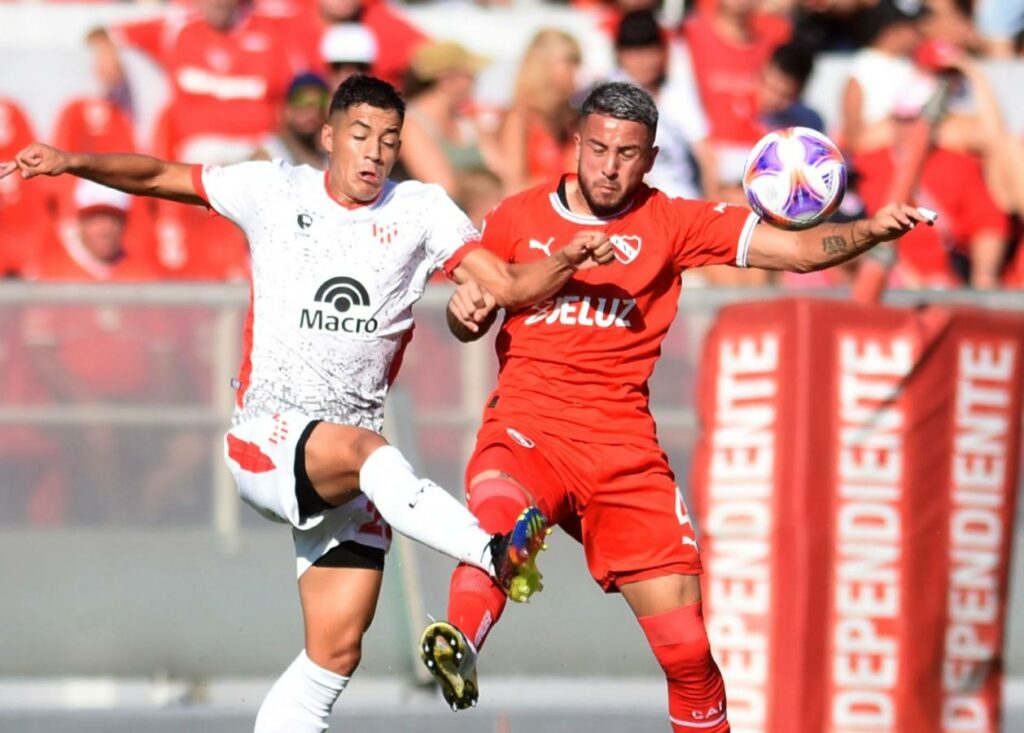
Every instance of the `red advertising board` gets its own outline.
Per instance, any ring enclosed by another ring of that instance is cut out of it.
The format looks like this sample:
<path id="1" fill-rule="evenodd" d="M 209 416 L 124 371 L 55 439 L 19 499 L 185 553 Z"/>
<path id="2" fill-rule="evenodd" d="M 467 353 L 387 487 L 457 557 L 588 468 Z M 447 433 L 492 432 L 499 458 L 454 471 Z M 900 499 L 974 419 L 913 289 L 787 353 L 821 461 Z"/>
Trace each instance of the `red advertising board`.
<path id="1" fill-rule="evenodd" d="M 702 432 L 695 456 L 692 483 L 705 567 L 705 615 L 713 649 L 726 680 L 731 724 L 735 733 L 876 733 L 995 732 L 998 728 L 1000 668 L 1020 435 L 1024 319 L 981 311 L 941 309 L 905 310 L 805 299 L 737 305 L 722 310 L 705 343 L 698 403 Z"/>

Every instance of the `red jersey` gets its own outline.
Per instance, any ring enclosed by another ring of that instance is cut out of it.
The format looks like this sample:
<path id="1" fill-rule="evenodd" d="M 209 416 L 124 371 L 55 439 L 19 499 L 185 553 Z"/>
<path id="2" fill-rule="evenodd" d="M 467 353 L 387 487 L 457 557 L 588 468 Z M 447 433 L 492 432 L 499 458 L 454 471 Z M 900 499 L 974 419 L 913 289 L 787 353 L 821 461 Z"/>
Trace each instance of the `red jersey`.
<path id="1" fill-rule="evenodd" d="M 256 143 L 276 127 L 279 106 L 295 69 L 275 20 L 255 13 L 246 13 L 231 30 L 223 32 L 211 27 L 200 15 L 177 12 L 166 18 L 124 25 L 114 31 L 115 38 L 146 53 L 166 71 L 172 88 L 171 126 L 175 142 L 181 144 L 197 137 L 213 136 L 245 139 Z"/>
<path id="2" fill-rule="evenodd" d="M 369 73 L 401 89 L 411 62 L 412 55 L 418 46 L 430 39 L 384 0 L 363 1 L 359 15 L 351 21 L 363 24 L 375 38 L 377 45 L 377 55 Z M 257 0 L 258 12 L 278 18 L 291 44 L 291 55 L 298 60 L 301 67 L 322 74 L 327 74 L 326 65 L 320 54 L 321 40 L 328 27 L 314 3 L 283 0 Z"/>
<path id="3" fill-rule="evenodd" d="M 775 48 L 787 40 L 790 30 L 785 22 L 770 16 L 757 16 L 754 20 L 751 42 L 744 44 L 737 44 L 718 35 L 708 14 L 698 10 L 685 22 L 682 31 L 690 51 L 697 86 L 711 129 L 710 137 L 715 141 L 742 144 L 754 144 L 763 134 L 758 118 L 757 98 L 762 72 Z"/>
<path id="4" fill-rule="evenodd" d="M 44 179 L 25 180 L 16 174 L 0 180 L 0 258 L 0 277 L 10 274 L 24 275 L 36 258 L 45 238 L 50 235 L 49 218 L 46 205 L 48 187 Z M 36 139 L 26 116 L 13 101 L 0 98 L 0 161 L 12 160 L 15 154 Z"/>
<path id="5" fill-rule="evenodd" d="M 71 305 L 29 308 L 24 315 L 24 337 L 29 346 L 51 346 L 67 378 L 67 386 L 72 393 L 84 393 L 96 398 L 144 397 L 154 378 L 151 361 L 153 353 L 169 349 L 169 320 L 166 312 L 158 308 L 109 305 Z M 147 263 L 127 257 L 112 265 L 95 260 L 76 236 L 68 234 L 61 243 L 53 243 L 40 267 L 39 280 L 46 282 L 151 282 L 159 279 L 160 273 Z"/>
<path id="6" fill-rule="evenodd" d="M 551 132 L 541 119 L 529 112 L 531 118 L 528 122 L 526 148 L 528 176 L 535 180 L 562 175 L 575 166 L 575 145 L 571 139 L 562 144 Z"/>
<path id="7" fill-rule="evenodd" d="M 71 100 L 59 112 L 54 134 L 54 144 L 59 148 L 86 153 L 99 153 L 136 152 L 132 119 L 119 107 L 108 99 L 97 97 L 82 97 Z"/>
<path id="8" fill-rule="evenodd" d="M 934 147 L 925 160 L 918 187 L 914 194 L 915 203 L 939 212 L 939 218 L 934 227 L 918 227 L 902 237 L 898 244 L 899 262 L 895 274 L 904 276 L 897 284 L 921 287 L 954 287 L 959 283 L 948 258 L 951 250 L 969 256 L 972 240 L 976 235 L 990 232 L 1005 238 L 1009 232 L 1008 219 L 993 199 L 985 181 L 980 160 L 968 154 Z M 876 211 L 888 202 L 896 163 L 891 150 L 878 150 L 856 156 L 856 168 L 862 177 L 857 189 L 870 212 Z"/>
<path id="9" fill-rule="evenodd" d="M 487 217 L 481 244 L 508 263 L 536 261 L 565 246 L 581 230 L 601 230 L 610 235 L 617 260 L 611 264 L 578 271 L 555 297 L 506 316 L 496 343 L 500 365 L 498 389 L 488 401 L 491 416 L 502 416 L 514 424 L 529 425 L 538 430 L 603 443 L 619 443 L 654 438 L 654 421 L 649 411 L 647 383 L 660 352 L 661 344 L 677 312 L 683 269 L 714 264 L 746 265 L 746 253 L 758 218 L 743 208 L 693 200 L 674 199 L 644 185 L 622 213 L 602 219 L 572 213 L 559 196 L 557 183 L 549 183 L 508 198 Z"/>

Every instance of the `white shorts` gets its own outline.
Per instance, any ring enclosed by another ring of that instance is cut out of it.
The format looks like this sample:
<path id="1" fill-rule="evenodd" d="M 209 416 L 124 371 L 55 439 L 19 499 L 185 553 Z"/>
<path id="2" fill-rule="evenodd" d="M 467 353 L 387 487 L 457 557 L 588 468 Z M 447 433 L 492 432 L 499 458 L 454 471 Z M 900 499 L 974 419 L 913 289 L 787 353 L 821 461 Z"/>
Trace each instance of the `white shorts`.
<path id="1" fill-rule="evenodd" d="M 224 443 L 225 460 L 233 476 L 241 498 L 262 515 L 273 521 L 292 524 L 297 560 L 297 570 L 299 577 L 320 558 L 341 543 L 350 541 L 386 552 L 390 546 L 391 530 L 369 500 L 362 493 L 342 506 L 305 517 L 300 516 L 296 489 L 297 449 L 306 447 L 301 439 L 306 429 L 315 419 L 300 413 L 285 413 L 261 417 L 235 426 L 226 433 Z"/>

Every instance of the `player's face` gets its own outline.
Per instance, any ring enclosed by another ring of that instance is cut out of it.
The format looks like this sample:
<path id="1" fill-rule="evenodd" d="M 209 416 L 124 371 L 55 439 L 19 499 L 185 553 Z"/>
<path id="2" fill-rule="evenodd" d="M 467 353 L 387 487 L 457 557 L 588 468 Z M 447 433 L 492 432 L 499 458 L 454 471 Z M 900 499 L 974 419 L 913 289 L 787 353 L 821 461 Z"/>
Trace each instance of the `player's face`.
<path id="1" fill-rule="evenodd" d="M 321 143 L 330 156 L 329 168 L 332 185 L 338 193 L 354 202 L 365 203 L 375 199 L 383 187 L 397 159 L 400 147 L 401 120 L 397 111 L 360 104 L 333 114 L 322 130 Z"/>
<path id="2" fill-rule="evenodd" d="M 618 211 L 635 193 L 653 165 L 657 152 L 646 126 L 639 122 L 619 119 L 592 113 L 584 119 L 575 138 L 577 147 L 577 171 L 580 190 L 592 213 L 602 215 Z"/>

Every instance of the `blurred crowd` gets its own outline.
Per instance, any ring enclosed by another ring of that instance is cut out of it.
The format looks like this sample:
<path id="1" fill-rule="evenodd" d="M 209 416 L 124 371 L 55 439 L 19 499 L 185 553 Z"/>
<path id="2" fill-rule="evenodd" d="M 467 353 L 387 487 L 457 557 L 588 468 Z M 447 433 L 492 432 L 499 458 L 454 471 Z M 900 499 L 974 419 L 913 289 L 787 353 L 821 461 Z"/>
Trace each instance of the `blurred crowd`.
<path id="1" fill-rule="evenodd" d="M 891 284 L 903 287 L 1019 287 L 1024 284 L 1024 256 L 1019 255 L 1019 217 L 1024 208 L 1024 143 L 1006 128 L 1002 107 L 978 61 L 985 58 L 1011 58 L 1020 53 L 1024 0 L 700 0 L 664 7 L 660 0 L 572 0 L 577 12 L 589 14 L 608 36 L 615 53 L 613 77 L 638 83 L 655 95 L 662 115 L 657 143 L 661 151 L 649 182 L 672 195 L 745 203 L 741 183 L 743 161 L 752 144 L 771 129 L 799 124 L 823 130 L 839 143 L 851 164 L 853 187 L 840 217 L 852 217 L 908 195 L 941 215 L 938 228 L 909 237 L 901 245 Z M 385 0 L 179 0 L 153 9 L 153 19 L 93 30 L 86 39 L 103 93 L 68 99 L 52 131 L 32 130 L 17 99 L 0 99 L 0 160 L 38 136 L 66 149 L 98 152 L 137 151 L 186 162 L 223 164 L 260 157 L 324 167 L 318 134 L 332 90 L 348 75 L 368 71 L 402 89 L 409 103 L 402 154 L 395 175 L 441 184 L 477 223 L 502 197 L 571 169 L 577 104 L 586 91 L 581 44 L 563 29 L 541 29 L 522 50 L 512 87 L 503 95 L 478 94 L 477 77 L 492 61 L 456 43 L 429 37 Z M 231 224 L 200 209 L 121 196 L 71 179 L 23 182 L 11 177 L 0 185 L 0 273 L 34 280 L 244 280 L 247 269 L 245 240 Z M 123 48 L 140 50 L 166 72 L 172 95 L 147 146 L 140 146 L 135 128 L 135 93 L 121 63 Z M 821 115 L 801 100 L 816 61 L 825 51 L 849 54 L 851 70 L 843 88 L 840 124 L 826 130 Z M 691 282 L 712 285 L 768 284 L 764 273 L 710 270 L 690 275 Z M 787 286 L 842 285 L 852 273 L 848 270 L 781 280 Z"/>
<path id="2" fill-rule="evenodd" d="M 770 130 L 796 125 L 824 130 L 841 146 L 851 167 L 851 189 L 837 218 L 856 218 L 897 197 L 939 211 L 939 225 L 915 231 L 901 242 L 889 284 L 907 288 L 1024 288 L 1024 142 L 1005 122 L 1007 99 L 998 99 L 982 65 L 985 60 L 1021 57 L 1024 0 L 664 0 L 573 0 L 574 12 L 589 15 L 614 50 L 614 76 L 649 89 L 660 107 L 659 155 L 648 182 L 675 197 L 702 197 L 745 205 L 741 182 L 744 159 L 754 143 Z M 276 158 L 323 168 L 327 162 L 318 138 L 332 91 L 348 74 L 370 72 L 400 87 L 409 103 L 396 176 L 441 184 L 478 224 L 500 198 L 573 169 L 577 105 L 596 78 L 584 78 L 583 44 L 562 28 L 541 28 L 522 50 L 507 94 L 482 94 L 478 79 L 493 61 L 449 40 L 431 37 L 385 0 L 176 0 L 152 7 L 152 19 L 94 30 L 85 37 L 103 93 L 67 99 L 52 130 L 33 130 L 19 100 L 0 98 L 0 161 L 36 138 L 79 152 L 145 152 L 174 160 L 213 164 Z M 246 242 L 234 225 L 199 208 L 132 197 L 69 177 L 24 181 L 13 175 L 0 182 L 0 273 L 6 278 L 58 282 L 245 281 L 248 270 Z M 62 306 L 26 311 L 23 319 L 0 319 L 0 401 L 19 403 L 79 402 L 180 404 L 186 395 L 208 405 L 212 317 L 202 312 L 175 312 Z M 72 439 L 57 440 L 34 429 L 4 427 L 0 453 L 8 479 L 33 487 L 0 513 L 42 523 L 63 521 L 71 497 L 98 518 L 166 516 L 187 476 L 203 485 L 210 448 L 201 433 L 173 428 L 76 431 Z M 150 140 L 140 144 L 135 91 L 125 70 L 123 50 L 141 51 L 165 72 L 172 93 Z M 713 267 L 684 275 L 690 285 L 768 285 L 795 288 L 849 284 L 858 264 L 842 269 L 770 281 L 767 273 Z M 842 83 L 839 122 L 829 127 L 803 97 L 808 81 L 825 53 L 847 54 L 850 74 Z M 441 331 L 417 339 L 430 358 L 457 370 Z M 428 407 L 459 399 L 449 391 L 435 394 L 425 385 Z M 127 504 L 121 486 L 140 483 L 136 464 L 146 465 L 142 485 Z"/>

